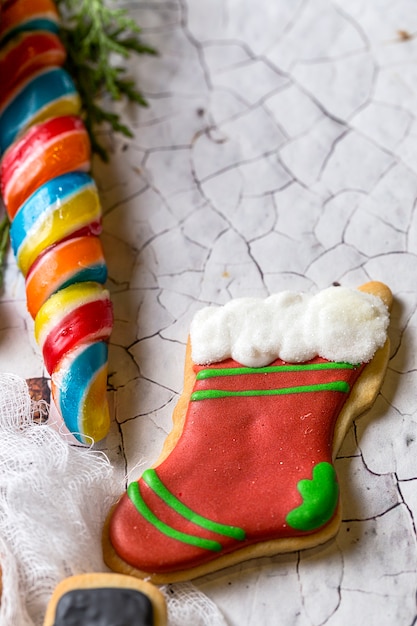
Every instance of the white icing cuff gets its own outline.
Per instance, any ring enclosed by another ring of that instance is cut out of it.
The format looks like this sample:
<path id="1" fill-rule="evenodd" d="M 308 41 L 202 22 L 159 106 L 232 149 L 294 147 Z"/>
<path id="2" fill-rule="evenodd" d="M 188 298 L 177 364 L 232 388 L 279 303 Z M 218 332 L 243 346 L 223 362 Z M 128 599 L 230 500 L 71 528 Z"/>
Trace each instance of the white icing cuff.
<path id="1" fill-rule="evenodd" d="M 379 297 L 361 291 L 338 287 L 331 287 L 314 295 L 286 291 L 269 297 L 264 300 L 256 298 L 242 298 L 233 300 L 221 307 L 207 307 L 197 312 L 191 324 L 190 332 L 193 361 L 198 364 L 208 364 L 221 361 L 231 357 L 242 365 L 253 367 L 265 366 L 278 358 L 288 362 L 300 363 L 321 355 L 326 360 L 353 363 L 368 362 L 379 348 L 385 344 L 389 319 L 388 309 Z"/>

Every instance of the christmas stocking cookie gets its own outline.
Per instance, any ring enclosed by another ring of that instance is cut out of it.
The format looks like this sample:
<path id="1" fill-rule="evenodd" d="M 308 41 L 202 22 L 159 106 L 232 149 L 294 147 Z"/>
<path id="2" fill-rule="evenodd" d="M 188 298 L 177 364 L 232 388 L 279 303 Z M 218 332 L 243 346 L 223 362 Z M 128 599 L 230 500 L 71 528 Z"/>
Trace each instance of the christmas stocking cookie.
<path id="1" fill-rule="evenodd" d="M 380 388 L 387 364 L 389 347 L 387 332 L 392 295 L 384 284 L 372 282 L 356 290 L 333 286 L 315 295 L 285 292 L 262 300 L 249 298 L 237 299 L 222 307 L 208 307 L 199 312 L 192 322 L 186 360 L 184 389 L 174 413 L 174 427 L 156 464 L 130 485 L 111 513 L 104 530 L 104 551 L 106 562 L 112 569 L 162 582 L 190 579 L 247 559 L 314 546 L 327 540 L 337 532 L 340 522 L 339 488 L 333 462 L 335 455 L 352 420 L 370 408 Z"/>

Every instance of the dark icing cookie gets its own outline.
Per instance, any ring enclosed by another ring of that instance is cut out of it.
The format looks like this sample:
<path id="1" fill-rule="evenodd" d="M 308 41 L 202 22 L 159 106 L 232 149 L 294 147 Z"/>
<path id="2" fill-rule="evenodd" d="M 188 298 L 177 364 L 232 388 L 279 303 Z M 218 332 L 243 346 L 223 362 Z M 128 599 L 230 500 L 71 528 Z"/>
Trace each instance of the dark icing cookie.
<path id="1" fill-rule="evenodd" d="M 167 626 L 167 613 L 165 599 L 159 589 L 150 583 L 131 576 L 112 573 L 92 573 L 75 576 L 64 579 L 56 588 L 48 605 L 43 626 Z"/>
<path id="2" fill-rule="evenodd" d="M 115 588 L 104 588 L 77 589 L 68 592 L 62 596 L 57 605 L 54 626 L 112 626 L 154 626 L 152 602 L 145 594 L 133 589 Z"/>

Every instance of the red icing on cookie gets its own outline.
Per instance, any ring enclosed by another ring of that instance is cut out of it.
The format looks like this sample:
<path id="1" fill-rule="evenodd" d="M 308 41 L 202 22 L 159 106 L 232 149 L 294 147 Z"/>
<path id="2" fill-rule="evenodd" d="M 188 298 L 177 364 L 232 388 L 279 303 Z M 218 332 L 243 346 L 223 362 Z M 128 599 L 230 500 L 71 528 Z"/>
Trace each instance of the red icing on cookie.
<path id="1" fill-rule="evenodd" d="M 297 530 L 288 524 L 286 516 L 303 502 L 298 486 L 300 481 L 312 478 L 313 469 L 320 464 L 331 466 L 333 433 L 337 417 L 362 369 L 358 367 L 330 364 L 331 369 L 303 369 L 310 365 L 329 364 L 323 359 L 317 358 L 301 366 L 290 366 L 279 359 L 266 368 L 248 369 L 230 359 L 207 368 L 195 367 L 195 372 L 239 368 L 239 373 L 196 380 L 182 434 L 167 458 L 150 474 L 174 499 L 174 505 L 146 479 L 147 473 L 122 498 L 111 517 L 109 535 L 115 551 L 127 563 L 142 571 L 154 573 L 171 573 L 199 566 L 225 554 L 249 545 L 273 539 L 304 535 L 310 532 Z M 226 536 L 207 525 L 204 520 L 243 530 L 244 538 Z M 209 548 L 188 544 L 188 536 L 210 541 Z M 215 397 L 225 391 L 242 394 L 236 397 Z M 262 395 L 251 395 L 254 390 Z"/>

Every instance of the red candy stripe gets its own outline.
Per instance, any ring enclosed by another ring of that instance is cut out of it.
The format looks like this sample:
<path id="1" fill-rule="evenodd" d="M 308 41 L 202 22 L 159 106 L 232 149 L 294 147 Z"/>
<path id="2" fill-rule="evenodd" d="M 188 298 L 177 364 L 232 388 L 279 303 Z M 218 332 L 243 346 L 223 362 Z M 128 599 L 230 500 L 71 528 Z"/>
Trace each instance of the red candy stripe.
<path id="1" fill-rule="evenodd" d="M 113 321 L 112 306 L 109 298 L 88 303 L 77 308 L 62 319 L 49 333 L 44 343 L 43 350 L 43 355 L 46 368 L 51 375 L 60 360 L 69 350 L 70 350 L 83 343 L 87 343 L 91 341 L 104 340 L 108 339 L 111 332 Z"/>
<path id="2" fill-rule="evenodd" d="M 10 91 L 14 89 L 34 72 L 44 67 L 57 66 L 62 66 L 66 58 L 66 51 L 60 40 L 55 34 L 41 31 L 35 32 L 29 31 L 20 35 L 18 39 L 15 38 L 5 46 L 4 50 L 0 54 L 0 74 L 1 78 L 0 87 L 0 108 L 9 95 Z"/>
<path id="3" fill-rule="evenodd" d="M 58 23 L 59 17 L 57 9 L 53 0 L 10 0 L 3 3 L 0 24 L 0 37 L 2 38 L 13 28 L 25 22 L 25 21 L 39 17 L 45 17 Z"/>
<path id="4" fill-rule="evenodd" d="M 40 186 L 52 178 L 71 171 L 88 168 L 90 163 L 90 143 L 87 131 L 82 120 L 76 116 L 63 116 L 50 119 L 33 127 L 19 140 L 12 145 L 4 156 L 0 170 L 1 190 L 9 217 L 12 219 L 23 202 Z M 41 154 L 35 158 L 36 153 L 40 150 Z"/>

